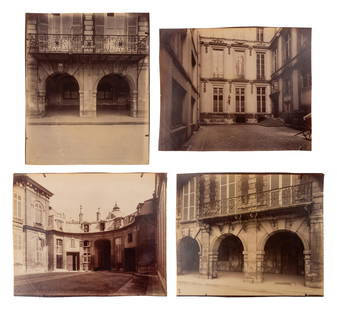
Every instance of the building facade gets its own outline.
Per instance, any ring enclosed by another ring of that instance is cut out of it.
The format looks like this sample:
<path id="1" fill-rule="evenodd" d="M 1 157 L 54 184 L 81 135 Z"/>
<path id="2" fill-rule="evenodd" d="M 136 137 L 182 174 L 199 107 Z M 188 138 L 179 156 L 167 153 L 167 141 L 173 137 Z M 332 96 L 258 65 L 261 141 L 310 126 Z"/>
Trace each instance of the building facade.
<path id="1" fill-rule="evenodd" d="M 270 44 L 270 48 L 272 55 L 271 93 L 272 107 L 272 112 L 274 116 L 280 116 L 289 122 L 293 121 L 296 124 L 302 120 L 298 119 L 311 112 L 311 28 L 278 28 Z"/>
<path id="2" fill-rule="evenodd" d="M 161 150 L 170 150 L 179 149 L 188 139 L 192 135 L 193 131 L 198 129 L 199 123 L 199 101 L 198 78 L 199 74 L 198 45 L 198 34 L 196 30 L 192 29 L 165 30 L 160 29 L 160 45 L 161 109 L 159 148 Z"/>
<path id="3" fill-rule="evenodd" d="M 206 124 L 221 124 L 243 122 L 254 123 L 271 115 L 270 92 L 270 85 L 269 81 L 271 76 L 269 43 L 275 31 L 271 28 L 226 28 L 224 29 L 217 29 L 201 30 L 200 44 L 201 66 L 201 73 L 200 77 L 201 89 L 201 121 Z"/>
<path id="4" fill-rule="evenodd" d="M 220 277 L 226 277 L 226 272 L 237 272 L 243 274 L 244 281 L 253 283 L 262 282 L 267 274 L 280 275 L 289 275 L 301 277 L 305 286 L 319 288 L 323 288 L 323 175 L 317 174 L 187 174 L 178 176 L 177 199 L 177 268 L 178 274 L 196 272 L 209 279 Z"/>
<path id="5" fill-rule="evenodd" d="M 156 175 L 156 180 L 155 193 L 154 197 L 156 201 L 157 206 L 155 214 L 156 222 L 156 256 L 157 268 L 156 266 L 158 276 L 165 291 L 167 291 L 166 281 L 167 277 L 166 266 L 166 197 L 167 181 L 166 174 L 162 173 Z"/>
<path id="6" fill-rule="evenodd" d="M 127 13 L 83 14 L 27 14 L 26 19 L 26 92 L 27 112 L 28 116 L 43 116 L 50 112 L 73 111 L 81 117 L 94 117 L 98 112 L 124 113 L 133 117 L 147 117 L 149 97 L 148 47 L 149 21 L 148 14 Z"/>
<path id="7" fill-rule="evenodd" d="M 270 117 L 281 117 L 288 123 L 294 122 L 294 118 L 302 117 L 311 111 L 311 29 L 305 28 L 252 28 L 238 28 L 208 29 L 200 30 L 200 62 L 201 66 L 200 81 L 200 104 L 201 108 L 200 119 L 203 124 L 255 123 Z"/>
<path id="8" fill-rule="evenodd" d="M 59 271 L 88 271 L 105 270 L 157 274 L 156 226 L 157 200 L 152 198 L 138 205 L 132 214 L 124 215 L 116 203 L 104 218 L 98 208 L 96 218 L 91 221 L 86 221 L 84 211 L 81 206 L 77 220 L 68 220 L 65 214 L 58 212 L 50 206 L 49 199 L 53 194 L 29 177 L 21 174 L 15 174 L 13 188 L 13 218 L 14 264 L 15 274 L 34 273 Z"/>

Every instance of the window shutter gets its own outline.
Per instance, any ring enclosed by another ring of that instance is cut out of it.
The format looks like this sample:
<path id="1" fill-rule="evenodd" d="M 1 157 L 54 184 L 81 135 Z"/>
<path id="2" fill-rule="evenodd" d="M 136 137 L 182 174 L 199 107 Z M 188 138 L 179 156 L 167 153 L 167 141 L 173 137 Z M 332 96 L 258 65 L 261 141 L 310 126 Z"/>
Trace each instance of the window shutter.
<path id="1" fill-rule="evenodd" d="M 96 13 L 98 14 L 94 14 L 95 28 L 94 32 L 96 36 L 97 35 L 104 35 L 104 14 L 100 13 Z"/>
<path id="2" fill-rule="evenodd" d="M 137 35 L 138 17 L 137 15 L 129 14 L 127 18 L 127 34 L 130 35 Z"/>
<path id="3" fill-rule="evenodd" d="M 83 34 L 82 33 L 82 14 L 76 13 L 77 14 L 73 14 L 72 29 L 72 34 L 79 35 Z"/>
<path id="4" fill-rule="evenodd" d="M 38 17 L 37 22 L 38 22 L 37 26 L 37 30 L 38 34 L 48 34 L 48 15 L 46 14 L 38 14 Z"/>
<path id="5" fill-rule="evenodd" d="M 80 241 L 80 247 L 83 247 L 83 241 Z"/>

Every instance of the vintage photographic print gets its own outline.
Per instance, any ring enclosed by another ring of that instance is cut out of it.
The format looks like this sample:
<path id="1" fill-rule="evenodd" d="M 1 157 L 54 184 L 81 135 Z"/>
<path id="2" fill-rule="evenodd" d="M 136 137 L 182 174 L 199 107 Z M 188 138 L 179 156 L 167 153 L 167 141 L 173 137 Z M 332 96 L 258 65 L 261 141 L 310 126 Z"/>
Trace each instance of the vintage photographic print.
<path id="1" fill-rule="evenodd" d="M 118 296 L 139 295 L 166 296 L 166 173 L 130 173 L 122 174 L 98 173 L 48 174 L 15 174 L 13 182 L 13 231 L 14 253 L 14 295 L 19 296 Z"/>
<path id="2" fill-rule="evenodd" d="M 204 174 L 178 174 L 177 179 L 177 215 L 176 219 L 177 231 L 177 294 L 199 296 L 323 296 L 323 174 L 240 174 L 206 173 Z"/>
<path id="3" fill-rule="evenodd" d="M 160 29 L 160 36 L 161 118 L 159 144 L 159 150 L 218 151 L 299 150 L 311 150 L 311 28 L 240 27 L 236 28 L 190 29 Z"/>
<path id="4" fill-rule="evenodd" d="M 26 163 L 31 164 L 148 164 L 149 127 L 149 13 L 84 13 L 38 14 L 28 13 L 26 19 Z"/>

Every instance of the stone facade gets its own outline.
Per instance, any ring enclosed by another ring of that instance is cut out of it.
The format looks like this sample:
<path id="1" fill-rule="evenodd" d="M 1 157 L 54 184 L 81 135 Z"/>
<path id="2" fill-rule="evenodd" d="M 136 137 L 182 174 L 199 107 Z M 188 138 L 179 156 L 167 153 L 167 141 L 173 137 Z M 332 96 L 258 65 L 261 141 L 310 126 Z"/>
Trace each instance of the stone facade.
<path id="1" fill-rule="evenodd" d="M 149 23 L 148 14 L 123 13 L 87 14 L 27 14 L 26 19 L 26 92 L 27 112 L 28 116 L 44 116 L 49 110 L 73 110 L 83 117 L 95 117 L 98 110 L 118 111 L 122 110 L 133 117 L 143 117 L 147 120 L 149 98 L 148 43 Z"/>
<path id="2" fill-rule="evenodd" d="M 277 274 L 289 274 L 303 277 L 303 282 L 306 286 L 323 288 L 323 176 L 318 174 L 236 174 L 207 174 L 199 175 L 178 175 L 177 210 L 177 233 L 178 273 L 185 273 L 195 271 L 208 278 L 215 278 L 224 275 L 227 271 L 244 273 L 244 280 L 248 282 L 262 282 L 266 273 Z"/>
<path id="3" fill-rule="evenodd" d="M 199 62 L 198 57 L 198 36 L 196 31 L 191 29 L 181 29 L 179 30 L 160 30 L 160 63 L 161 85 L 161 121 L 159 143 L 159 150 L 170 150 L 179 149 L 188 139 L 192 135 L 193 131 L 198 129 L 199 123 L 199 112 L 198 67 Z"/>
<path id="4" fill-rule="evenodd" d="M 207 124 L 223 124 L 241 122 L 254 123 L 262 119 L 271 115 L 270 92 L 270 79 L 271 75 L 269 42 L 272 38 L 274 32 L 274 28 L 226 28 L 224 29 L 200 29 L 200 60 L 201 68 L 200 79 L 201 87 L 200 98 L 201 114 L 200 118 L 202 123 Z M 262 36 L 257 35 L 262 31 Z"/>
<path id="5" fill-rule="evenodd" d="M 270 44 L 270 48 L 272 56 L 271 92 L 272 108 L 272 114 L 283 117 L 287 121 L 297 123 L 301 122 L 304 115 L 311 112 L 311 28 L 278 28 L 277 31 Z"/>
<path id="6" fill-rule="evenodd" d="M 61 271 L 87 271 L 104 270 L 137 272 L 153 274 L 157 272 L 156 239 L 157 220 L 155 215 L 158 211 L 157 199 L 151 198 L 143 203 L 139 203 L 134 213 L 127 215 L 122 215 L 120 208 L 116 204 L 104 219 L 98 209 L 95 220 L 89 222 L 84 220 L 84 212 L 81 206 L 78 220 L 68 221 L 64 214 L 59 213 L 50 206 L 49 199 L 53 194 L 45 188 L 26 175 L 16 174 L 14 178 L 13 191 L 13 216 L 14 262 L 15 274 Z"/>
<path id="7" fill-rule="evenodd" d="M 224 29 L 210 29 L 200 30 L 200 64 L 201 68 L 200 79 L 201 86 L 200 97 L 200 121 L 205 124 L 223 124 L 239 122 L 255 123 L 268 117 L 282 117 L 286 123 L 303 123 L 303 116 L 311 111 L 311 28 L 226 28 Z"/>

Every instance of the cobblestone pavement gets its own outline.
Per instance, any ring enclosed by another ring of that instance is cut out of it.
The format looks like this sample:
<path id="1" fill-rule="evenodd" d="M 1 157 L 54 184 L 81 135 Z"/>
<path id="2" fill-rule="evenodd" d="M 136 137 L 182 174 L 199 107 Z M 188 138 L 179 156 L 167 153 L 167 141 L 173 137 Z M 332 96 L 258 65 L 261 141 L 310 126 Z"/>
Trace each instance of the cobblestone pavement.
<path id="1" fill-rule="evenodd" d="M 302 135 L 296 135 L 299 131 L 286 127 L 268 127 L 257 125 L 217 125 L 201 126 L 199 130 L 195 133 L 185 145 L 184 149 L 192 151 L 230 151 L 273 150 L 311 150 L 311 142 L 306 140 Z"/>
<path id="2" fill-rule="evenodd" d="M 14 294 L 17 296 L 110 296 L 141 295 L 165 295 L 156 276 L 136 275 L 128 273 L 115 273 L 107 271 L 101 271 L 99 272 L 78 272 L 48 273 L 16 276 L 14 280 Z"/>
<path id="3" fill-rule="evenodd" d="M 219 273 L 218 278 L 212 279 L 203 278 L 198 274 L 191 274 L 179 275 L 177 278 L 177 295 L 218 296 L 323 296 L 323 290 L 318 288 L 311 288 L 304 286 L 303 277 L 298 276 L 265 274 L 263 283 L 252 283 L 244 281 L 243 273 L 227 272 L 225 273 Z"/>
<path id="4" fill-rule="evenodd" d="M 148 162 L 148 126 L 144 124 L 122 125 L 89 124 L 65 125 L 35 125 L 28 125 L 26 131 L 26 162 L 32 164 L 144 164 Z"/>

